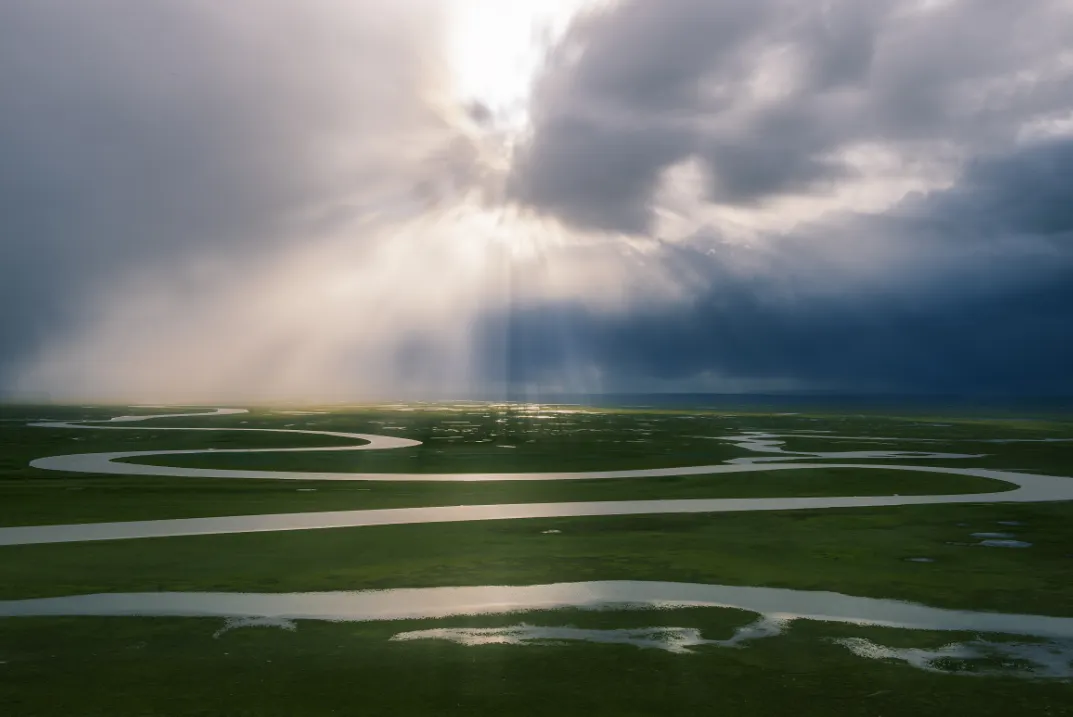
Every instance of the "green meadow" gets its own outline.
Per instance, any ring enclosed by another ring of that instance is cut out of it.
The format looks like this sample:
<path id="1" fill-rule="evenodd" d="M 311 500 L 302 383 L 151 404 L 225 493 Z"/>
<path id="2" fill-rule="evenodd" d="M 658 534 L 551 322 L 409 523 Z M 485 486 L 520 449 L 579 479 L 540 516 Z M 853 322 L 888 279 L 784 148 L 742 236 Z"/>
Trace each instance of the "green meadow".
<path id="1" fill-rule="evenodd" d="M 1028 420 L 963 416 L 795 415 L 708 411 L 628 410 L 457 404 L 369 407 L 258 408 L 239 415 L 156 419 L 118 431 L 28 427 L 23 419 L 96 420 L 156 409 L 0 406 L 0 527 L 421 506 L 619 500 L 983 493 L 1010 489 L 1009 484 L 975 477 L 884 470 L 884 466 L 910 464 L 990 468 L 1073 476 L 1073 442 L 1036 440 L 1073 438 L 1073 423 L 1059 418 Z M 783 634 L 730 647 L 701 646 L 686 655 L 622 644 L 463 645 L 440 641 L 392 642 L 396 633 L 447 626 L 564 625 L 596 629 L 692 627 L 709 639 L 723 639 L 758 616 L 742 610 L 697 608 L 672 610 L 556 611 L 383 622 L 336 623 L 298 620 L 294 630 L 251 626 L 222 632 L 219 618 L 51 617 L 0 618 L 0 715 L 698 715 L 1073 715 L 1073 684 L 1024 674 L 972 675 L 930 672 L 900 661 L 859 658 L 833 639 L 862 636 L 890 646 L 932 648 L 975 636 L 796 620 Z M 0 600 L 100 593 L 178 591 L 269 593 L 631 580 L 786 588 L 911 601 L 941 608 L 1073 617 L 1073 504 L 1001 502 L 765 512 L 542 518 L 0 547 Z M 790 452 L 903 451 L 984 454 L 973 458 L 880 458 L 810 461 L 862 463 L 869 467 L 652 478 L 470 482 L 296 481 L 101 475 L 44 471 L 27 466 L 32 459 L 69 453 L 216 449 L 208 453 L 140 458 L 140 463 L 225 469 L 372 473 L 469 473 L 611 470 L 721 464 L 727 460 L 765 456 L 719 438 L 753 432 L 791 433 L 781 446 Z M 158 431 L 155 427 L 277 428 L 395 435 L 423 441 L 420 447 L 393 450 L 228 454 L 225 449 L 345 446 L 354 440 L 291 433 Z M 1006 532 L 1031 546 L 1017 549 L 981 546 L 973 532 Z"/>

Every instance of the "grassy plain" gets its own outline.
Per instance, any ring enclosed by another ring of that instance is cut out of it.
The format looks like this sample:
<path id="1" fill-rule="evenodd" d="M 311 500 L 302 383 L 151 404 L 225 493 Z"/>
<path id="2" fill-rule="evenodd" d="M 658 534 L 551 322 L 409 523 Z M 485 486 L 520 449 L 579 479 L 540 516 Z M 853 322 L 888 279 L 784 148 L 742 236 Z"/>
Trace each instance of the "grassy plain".
<path id="1" fill-rule="evenodd" d="M 180 590 L 259 592 L 315 591 L 453 585 L 530 584 L 594 580 L 657 580 L 829 590 L 853 595 L 905 599 L 942 607 L 1073 616 L 1073 523 L 1069 504 L 994 504 L 696 515 L 628 516 L 517 520 L 18 546 L 0 548 L 0 599 L 87 593 Z M 971 532 L 1010 531 L 1034 546 L 1020 550 L 980 547 Z M 908 563 L 910 557 L 931 557 L 935 563 Z M 1024 522 L 1024 527 L 1006 528 L 999 521 Z"/>
<path id="2" fill-rule="evenodd" d="M 302 416 L 265 408 L 243 415 L 164 419 L 126 425 L 138 430 L 84 430 L 28 427 L 13 417 L 104 418 L 121 413 L 152 413 L 155 409 L 99 409 L 8 407 L 1 409 L 0 526 L 439 505 L 671 498 L 707 498 L 992 492 L 1006 485 L 972 477 L 861 470 L 804 470 L 786 473 L 610 480 L 486 483 L 291 482 L 268 480 L 224 480 L 64 474 L 28 468 L 32 458 L 74 452 L 215 449 L 214 453 L 142 458 L 131 462 L 208 468 L 345 472 L 511 472 L 607 470 L 714 464 L 753 454 L 719 438 L 748 430 L 827 431 L 837 435 L 892 436 L 898 440 L 888 442 L 790 437 L 788 450 L 914 450 L 992 454 L 972 459 L 917 459 L 929 464 L 1073 472 L 1073 443 L 982 443 L 989 438 L 1073 437 L 1073 423 L 970 420 L 950 423 L 877 417 L 745 415 L 564 409 L 523 412 L 515 408 L 464 407 L 448 409 L 437 406 L 421 410 L 343 409 Z M 348 439 L 293 433 L 157 431 L 154 427 L 282 428 L 392 434 L 423 440 L 421 447 L 383 451 L 229 454 L 220 451 L 238 448 L 307 447 L 353 445 Z M 857 463 L 914 462 L 853 459 Z"/>
<path id="3" fill-rule="evenodd" d="M 990 491 L 996 485 L 976 478 L 881 471 L 889 463 L 992 467 L 1073 475 L 1073 443 L 987 443 L 995 439 L 1073 438 L 1073 424 L 1060 420 L 696 413 L 636 410 L 530 414 L 513 408 L 468 407 L 447 410 L 347 409 L 305 416 L 260 409 L 248 415 L 156 420 L 137 432 L 27 428 L 14 418 L 106 418 L 136 410 L 0 407 L 0 526 L 421 505 L 542 501 Z M 799 622 L 787 634 L 738 649 L 704 648 L 685 656 L 621 645 L 503 646 L 466 647 L 438 642 L 389 642 L 393 633 L 439 625 L 545 624 L 590 627 L 694 626 L 716 639 L 754 618 L 746 612 L 713 609 L 608 613 L 560 612 L 433 621 L 355 624 L 300 622 L 296 632 L 251 627 L 212 638 L 221 620 L 125 618 L 25 618 L 0 620 L 0 714 L 21 715 L 647 715 L 1073 715 L 1073 684 L 1018 679 L 951 676 L 854 656 L 829 638 L 859 634 L 887 644 L 930 646 L 973 637 Z M 1073 616 L 1073 504 L 995 504 L 727 514 L 564 518 L 0 547 L 0 600 L 87 593 L 173 590 L 276 592 L 634 579 L 782 587 L 916 601 L 937 607 Z M 790 451 L 909 450 L 989 454 L 971 459 L 872 460 L 877 469 L 649 479 L 490 483 L 285 482 L 59 474 L 27 468 L 30 459 L 73 452 L 341 445 L 347 441 L 294 434 L 152 431 L 151 426 L 285 427 L 394 434 L 426 441 L 422 448 L 371 452 L 160 457 L 161 464 L 266 469 L 421 472 L 587 470 L 715 463 L 752 454 L 712 437 L 744 431 L 830 431 L 832 435 L 894 437 L 890 445 L 803 436 L 787 439 Z M 981 547 L 972 532 L 1008 532 L 1033 545 L 1020 550 Z"/>
<path id="4" fill-rule="evenodd" d="M 28 619 L 0 623 L 0 705 L 6 715 L 105 717 L 199 715 L 235 717 L 469 715 L 563 717 L 733 714 L 748 717 L 782 716 L 921 717 L 1034 715 L 1059 717 L 1071 713 L 1069 684 L 934 674 L 893 663 L 857 658 L 830 638 L 862 635 L 883 644 L 941 645 L 973 635 L 913 632 L 812 623 L 796 623 L 787 634 L 738 649 L 704 647 L 685 655 L 629 646 L 574 643 L 558 646 L 490 645 L 476 648 L 441 642 L 393 642 L 388 638 L 400 632 L 437 626 L 518 624 L 518 615 L 448 620 L 353 624 L 301 622 L 295 632 L 261 628 L 240 629 L 213 639 L 219 620 L 134 618 Z M 743 612 L 715 609 L 585 614 L 571 611 L 525 614 L 526 623 L 588 627 L 695 626 L 711 639 L 725 637 L 754 616 Z"/>

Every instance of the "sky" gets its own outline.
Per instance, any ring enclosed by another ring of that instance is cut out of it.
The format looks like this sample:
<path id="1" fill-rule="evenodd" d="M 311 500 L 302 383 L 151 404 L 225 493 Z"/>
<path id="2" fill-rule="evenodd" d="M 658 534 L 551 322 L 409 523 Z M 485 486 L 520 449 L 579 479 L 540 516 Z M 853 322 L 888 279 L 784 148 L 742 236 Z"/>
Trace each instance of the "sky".
<path id="1" fill-rule="evenodd" d="M 1073 395 L 1073 0 L 343 0 L 260 0 L 250 3 L 183 0 L 4 0 L 0 13 L 0 395 L 91 401 L 335 400 L 615 392 L 797 392 Z"/>

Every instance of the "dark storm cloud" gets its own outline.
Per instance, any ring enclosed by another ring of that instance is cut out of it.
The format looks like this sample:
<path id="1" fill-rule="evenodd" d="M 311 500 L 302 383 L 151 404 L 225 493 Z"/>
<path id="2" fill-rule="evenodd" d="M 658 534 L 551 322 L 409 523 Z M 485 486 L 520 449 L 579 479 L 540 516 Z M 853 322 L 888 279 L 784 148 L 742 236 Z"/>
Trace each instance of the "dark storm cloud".
<path id="1" fill-rule="evenodd" d="M 1073 140 L 1044 143 L 973 163 L 956 188 L 908 199 L 884 216 L 843 217 L 778 238 L 780 246 L 760 272 L 741 272 L 735 265 L 735 252 L 748 251 L 728 245 L 711 253 L 684 246 L 666 250 L 663 258 L 707 276 L 709 289 L 688 306 L 642 308 L 627 314 L 608 314 L 573 305 L 518 310 L 509 321 L 511 379 L 519 385 L 546 383 L 579 363 L 602 367 L 605 387 L 627 391 L 642 386 L 706 387 L 715 390 L 749 389 L 775 379 L 787 386 L 878 392 L 893 391 L 1066 394 L 1073 392 L 1073 165 Z M 864 271 L 838 263 L 838 257 L 847 251 L 884 257 L 879 266 Z"/>
<path id="2" fill-rule="evenodd" d="M 533 108 L 534 138 L 515 170 L 514 190 L 519 198 L 584 226 L 644 232 L 648 215 L 647 199 L 653 191 L 659 170 L 688 155 L 697 142 L 688 120 L 698 109 L 697 83 L 707 69 L 733 55 L 750 28 L 762 20 L 764 3 L 713 3 L 675 0 L 666 3 L 626 2 L 577 26 L 551 59 L 552 65 L 536 90 Z"/>
<path id="3" fill-rule="evenodd" d="M 474 103 L 463 135 L 428 100 L 443 88 L 437 0 L 262 0 L 255 9 L 210 0 L 4 0 L 0 7 L 0 392 L 8 369 L 56 363 L 71 346 L 102 363 L 133 355 L 171 364 L 158 383 L 176 385 L 212 338 L 239 338 L 221 359 L 231 365 L 207 391 L 239 374 L 256 387 L 325 365 L 327 392 L 370 367 L 347 363 L 353 345 L 396 352 L 401 373 L 425 374 L 469 346 L 429 339 L 428 324 L 455 338 L 481 324 L 489 354 L 484 378 L 562 384 L 562 376 L 593 370 L 608 388 L 745 388 L 770 384 L 864 390 L 1073 392 L 1073 9 L 1063 0 L 937 0 L 917 3 L 892 0 L 623 0 L 578 22 L 556 48 L 532 95 L 532 133 L 509 169 L 508 194 L 528 208 L 586 229 L 650 235 L 664 171 L 689 160 L 702 167 L 702 197 L 688 236 L 661 236 L 635 251 L 635 238 L 565 236 L 518 277 L 517 307 L 499 310 L 502 277 L 468 273 L 469 227 L 442 219 L 477 211 L 457 200 L 478 186 L 493 203 L 502 169 L 482 156 L 497 123 L 486 107 Z M 894 166 L 927 189 L 870 215 L 832 201 L 825 215 L 787 230 L 759 229 L 750 245 L 704 212 L 713 206 L 759 217 L 780 199 L 805 203 L 836 190 L 866 187 L 876 162 Z M 79 358 L 68 390 L 127 379 L 127 368 L 97 371 Z M 334 281 L 363 299 L 338 299 L 329 313 L 311 290 L 332 289 Z M 197 345 L 189 355 L 134 333 L 170 335 L 167 320 L 177 321 L 177 343 Z M 364 220 L 375 217 L 389 251 L 368 252 Z M 163 279 L 160 293 L 129 291 L 132 275 Z M 391 230 L 422 211 L 429 220 L 410 232 Z M 315 361 L 286 363 L 288 354 L 315 354 Z M 136 389 L 157 386 L 150 370 Z"/>
<path id="4" fill-rule="evenodd" d="M 964 178 L 954 189 L 933 196 L 903 203 L 902 213 L 936 220 L 945 219 L 956 232 L 956 225 L 968 226 L 988 237 L 1062 237 L 1065 241 L 1073 236 L 1073 141 L 1049 141 L 1035 144 L 1009 156 L 979 158 L 971 163 Z"/>
<path id="5" fill-rule="evenodd" d="M 534 130 L 528 149 L 516 167 L 511 185 L 517 198 L 583 226 L 637 232 L 649 230 L 653 196 L 661 171 L 690 156 L 702 160 L 711 174 L 710 199 L 725 204 L 752 203 L 780 195 L 822 192 L 857 175 L 843 153 L 854 146 L 879 145 L 908 160 L 944 153 L 958 157 L 1009 147 L 1026 118 L 1069 109 L 1073 80 L 1064 56 L 1073 41 L 1069 5 L 1059 0 L 1012 3 L 1000 1 L 935 3 L 931 10 L 914 10 L 914 3 L 833 0 L 802 3 L 795 0 L 626 0 L 578 25 L 552 61 L 534 96 Z"/>
<path id="6" fill-rule="evenodd" d="M 199 0 L 79 0 L 6 0 L 0 4 L 0 298 L 0 371 L 65 325 L 84 320 L 82 301 L 138 266 L 185 262 L 202 253 L 225 269 L 212 280 L 218 283 L 287 234 L 293 215 L 340 203 L 374 182 L 404 181 L 414 162 L 398 153 L 396 138 L 439 132 L 443 124 L 421 100 L 421 90 L 440 72 L 423 48 L 435 45 L 434 2 L 408 3 L 404 10 L 378 0 L 290 2 L 270 0 L 251 7 Z"/>
<path id="7" fill-rule="evenodd" d="M 1073 384 L 1073 140 L 1036 140 L 1073 118 L 1073 16 L 1064 2 L 945 2 L 920 10 L 912 3 L 669 0 L 659 3 L 629 0 L 579 26 L 536 90 L 534 134 L 511 182 L 518 198 L 581 227 L 645 233 L 651 232 L 660 173 L 687 158 L 700 162 L 708 174 L 707 199 L 716 204 L 750 208 L 780 197 L 805 198 L 857 183 L 869 168 L 849 161 L 848 149 L 877 147 L 905 167 L 939 161 L 957 178 L 949 189 L 908 196 L 880 215 L 837 210 L 783 234 L 764 233 L 757 248 L 721 240 L 718 226 L 701 229 L 708 240 L 663 245 L 659 260 L 703 288 L 689 304 L 640 306 L 628 312 L 598 312 L 581 305 L 519 309 L 510 324 L 511 370 L 518 384 L 553 380 L 578 363 L 600 367 L 606 386 L 625 391 L 641 386 L 734 390 L 776 381 L 785 386 L 872 390 L 1071 392 Z"/>

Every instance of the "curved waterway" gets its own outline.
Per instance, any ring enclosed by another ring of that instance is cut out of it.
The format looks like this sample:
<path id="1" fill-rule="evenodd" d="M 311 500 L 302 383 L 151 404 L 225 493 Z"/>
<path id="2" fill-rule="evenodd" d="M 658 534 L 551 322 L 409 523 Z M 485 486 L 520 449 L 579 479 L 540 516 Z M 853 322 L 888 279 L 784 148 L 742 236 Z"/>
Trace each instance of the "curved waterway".
<path id="1" fill-rule="evenodd" d="M 737 436 L 703 437 L 729 442 L 742 449 L 760 453 L 778 454 L 774 456 L 760 457 L 746 457 L 731 459 L 725 462 L 732 464 L 746 464 L 770 462 L 824 459 L 900 459 L 904 458 L 925 459 L 959 459 L 983 457 L 983 454 L 971 454 L 886 450 L 835 451 L 814 452 L 785 450 L 783 438 L 804 438 L 816 440 L 831 439 L 838 440 L 894 442 L 900 440 L 908 440 L 885 437 L 860 437 L 840 436 L 810 433 L 800 434 L 789 434 L 754 431 L 746 431 Z M 915 443 L 920 439 L 912 439 Z M 928 438 L 922 442 L 929 442 Z"/>
<path id="2" fill-rule="evenodd" d="M 630 581 L 598 581 L 524 586 L 489 586 L 414 588 L 343 592 L 277 593 L 224 593 L 178 592 L 102 594 L 0 601 L 0 617 L 53 616 L 117 616 L 254 618 L 281 620 L 371 621 L 425 619 L 575 608 L 588 610 L 707 607 L 744 609 L 782 623 L 801 620 L 924 630 L 1014 634 L 1056 639 L 1073 639 L 1073 618 L 941 609 L 902 601 L 851 596 L 832 592 L 666 582 Z"/>
<path id="3" fill-rule="evenodd" d="M 151 416 L 123 416 L 108 420 L 78 423 L 40 422 L 29 424 L 38 427 L 106 430 L 261 431 L 323 435 L 364 441 L 360 445 L 310 448 L 147 451 L 76 454 L 37 459 L 30 464 L 39 469 L 84 473 L 234 479 L 381 481 L 541 481 L 703 475 L 825 468 L 911 471 L 973 476 L 1011 483 L 1016 489 L 985 494 L 890 496 L 619 501 L 452 506 L 221 517 L 0 528 L 0 545 L 14 545 L 160 537 L 466 521 L 610 515 L 727 512 L 998 502 L 1041 502 L 1073 499 L 1073 479 L 1000 470 L 917 465 L 885 465 L 846 463 L 802 463 L 724 464 L 637 470 L 511 473 L 341 473 L 208 469 L 123 463 L 120 459 L 163 455 L 378 450 L 419 446 L 419 441 L 391 436 L 291 429 L 119 426 L 113 424 L 145 421 L 157 417 L 200 416 L 245 413 L 245 409 L 218 409 L 208 413 L 166 414 Z"/>
<path id="4" fill-rule="evenodd" d="M 626 645 L 687 655 L 702 647 L 740 648 L 752 641 L 780 636 L 795 620 L 919 630 L 974 633 L 972 640 L 931 649 L 886 647 L 858 637 L 832 640 L 861 658 L 899 660 L 919 669 L 943 673 L 1065 679 L 1073 675 L 1073 618 L 950 610 L 899 601 L 849 596 L 837 593 L 767 588 L 642 581 L 603 581 L 523 586 L 473 586 L 338 592 L 263 594 L 235 593 L 117 593 L 0 601 L 0 617 L 107 616 L 225 618 L 225 625 L 213 634 L 215 638 L 234 628 L 275 627 L 293 630 L 297 619 L 348 622 L 412 620 L 573 609 L 590 610 L 670 610 L 678 608 L 727 608 L 759 613 L 755 621 L 739 628 L 727 639 L 706 639 L 698 628 L 669 626 L 603 629 L 521 624 L 502 627 L 440 627 L 396 633 L 391 641 L 446 640 L 465 645 L 559 645 L 573 641 Z M 1029 636 L 1046 642 L 1015 642 L 980 637 L 989 634 Z"/>
<path id="5" fill-rule="evenodd" d="M 578 641 L 626 644 L 684 654 L 705 646 L 740 647 L 748 641 L 777 636 L 794 620 L 925 630 L 1032 636 L 1049 642 L 990 641 L 981 637 L 932 649 L 886 647 L 858 637 L 833 640 L 861 658 L 900 660 L 919 669 L 948 673 L 1066 679 L 1073 675 L 1073 618 L 951 610 L 898 601 L 787 589 L 634 581 L 605 581 L 527 586 L 483 586 L 282 594 L 212 593 L 118 593 L 0 601 L 0 617 L 75 616 L 218 617 L 228 621 L 217 635 L 234 628 L 267 625 L 293 628 L 293 620 L 368 621 L 422 619 L 574 608 L 588 610 L 705 607 L 741 609 L 759 614 L 758 620 L 737 630 L 729 639 L 707 639 L 692 627 L 646 627 L 612 630 L 520 625 L 489 628 L 439 628 L 398 633 L 394 641 L 440 639 L 472 646 L 490 644 L 537 645 Z M 948 503 L 1037 502 L 1073 499 L 1073 479 L 995 470 L 927 466 L 789 462 L 822 458 L 965 458 L 969 455 L 873 451 L 811 453 L 783 451 L 779 435 L 752 432 L 738 437 L 720 437 L 753 452 L 780 454 L 778 458 L 733 459 L 726 464 L 662 469 L 563 473 L 465 474 L 373 474 L 221 470 L 138 465 L 118 462 L 125 458 L 181 454 L 372 450 L 414 447 L 421 442 L 392 436 L 293 429 L 155 427 L 116 425 L 166 417 L 242 414 L 245 409 L 217 409 L 212 412 L 134 416 L 76 423 L 40 421 L 29 425 L 51 428 L 126 430 L 265 431 L 333 436 L 362 442 L 353 446 L 276 449 L 153 451 L 65 455 L 32 461 L 37 468 L 74 472 L 244 479 L 440 481 L 562 480 L 717 474 L 817 468 L 852 468 L 961 474 L 1003 481 L 1015 486 L 1010 492 L 964 495 L 629 501 L 437 507 L 0 528 L 0 545 L 401 524 L 544 517 L 779 510 Z"/>

